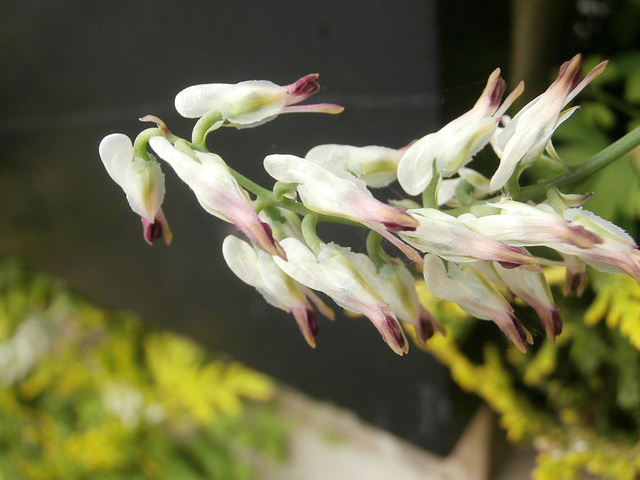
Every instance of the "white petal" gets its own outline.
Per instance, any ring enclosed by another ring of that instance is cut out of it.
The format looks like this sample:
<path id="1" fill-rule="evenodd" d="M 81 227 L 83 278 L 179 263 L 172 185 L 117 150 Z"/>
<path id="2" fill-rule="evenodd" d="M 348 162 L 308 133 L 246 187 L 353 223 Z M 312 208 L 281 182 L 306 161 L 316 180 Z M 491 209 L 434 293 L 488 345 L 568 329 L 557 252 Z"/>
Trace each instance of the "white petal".
<path id="1" fill-rule="evenodd" d="M 397 173 L 399 182 L 403 189 L 410 195 L 419 195 L 429 184 L 433 175 L 433 164 L 436 158 L 438 151 L 438 138 L 437 134 L 433 133 L 424 137 L 409 147 L 400 160 Z"/>
<path id="2" fill-rule="evenodd" d="M 133 158 L 133 146 L 131 141 L 128 136 L 120 133 L 114 133 L 103 138 L 99 146 L 99 154 L 104 165 L 109 175 L 116 183 L 122 187 L 125 181 L 126 175 L 126 171 Z"/>
<path id="3" fill-rule="evenodd" d="M 217 82 L 216 84 L 205 84 L 190 86 L 178 93 L 175 99 L 175 107 L 179 114 L 186 118 L 198 118 L 215 109 L 220 100 L 221 93 L 232 85 Z"/>
<path id="4" fill-rule="evenodd" d="M 140 158 L 136 158 L 128 164 L 124 183 L 122 186 L 127 196 L 128 201 L 132 210 L 149 221 L 153 223 L 157 213 L 162 204 L 165 192 L 164 176 L 157 161 L 152 158 L 147 161 Z"/>
<path id="5" fill-rule="evenodd" d="M 255 249 L 246 242 L 232 235 L 225 237 L 223 242 L 222 249 L 223 256 L 227 264 L 233 273 L 241 280 L 247 284 L 259 289 L 266 288 L 257 268 L 257 261 L 258 257 Z"/>

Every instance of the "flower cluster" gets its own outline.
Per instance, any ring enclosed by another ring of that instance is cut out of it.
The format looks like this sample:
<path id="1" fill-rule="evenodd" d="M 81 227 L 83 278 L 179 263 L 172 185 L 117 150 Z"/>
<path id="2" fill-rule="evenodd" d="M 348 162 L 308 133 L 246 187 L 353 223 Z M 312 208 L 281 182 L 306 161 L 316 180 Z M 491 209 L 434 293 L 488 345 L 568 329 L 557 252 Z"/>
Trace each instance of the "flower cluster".
<path id="1" fill-rule="evenodd" d="M 308 75 L 289 85 L 281 86 L 265 81 L 190 86 L 176 96 L 176 108 L 182 116 L 198 119 L 190 142 L 176 136 L 156 117 L 144 117 L 158 125 L 141 133 L 134 143 L 122 134 L 109 135 L 100 144 L 100 154 L 109 174 L 124 189 L 132 209 L 142 217 L 146 239 L 150 242 L 163 235 L 168 243 L 171 234 L 160 206 L 165 189 L 158 162 L 147 150 L 147 144 L 192 189 L 202 207 L 211 214 L 236 226 L 248 241 L 230 235 L 223 243 L 223 256 L 235 275 L 258 290 L 271 305 L 292 313 L 306 341 L 314 347 L 318 330 L 315 310 L 333 320 L 334 313 L 315 292 L 324 293 L 343 309 L 368 317 L 390 347 L 398 354 L 407 353 L 408 345 L 402 324 L 411 325 L 422 343 L 442 328 L 417 298 L 413 271 L 421 272 L 432 295 L 455 303 L 476 318 L 493 321 L 522 352 L 533 337 L 516 317 L 509 301 L 516 296 L 534 308 L 550 341 L 562 331 L 562 319 L 540 268 L 546 264 L 566 267 L 565 294 L 582 292 L 587 264 L 599 270 L 629 274 L 640 283 L 640 255 L 633 239 L 618 227 L 581 208 L 588 196 L 561 194 L 552 178 L 546 186 L 520 187 L 519 178 L 524 169 L 540 158 L 561 166 L 563 186 L 569 185 L 576 168 L 562 164 L 551 143 L 552 132 L 579 107 L 563 108 L 607 65 L 604 61 L 583 78 L 579 54 L 562 65 L 558 77 L 547 90 L 510 118 L 505 112 L 524 89 L 522 82 L 503 100 L 506 84 L 496 69 L 473 108 L 441 129 L 399 149 L 377 146 L 321 145 L 313 148 L 303 157 L 287 154 L 266 156 L 263 167 L 276 181 L 272 191 L 259 186 L 229 167 L 220 156 L 206 149 L 207 134 L 222 126 L 254 127 L 289 112 L 339 113 L 343 108 L 333 104 L 294 105 L 318 91 L 317 75 Z M 366 254 L 318 238 L 315 224 L 330 221 L 368 229 Z M 476 153 L 490 145 L 499 161 L 491 179 L 467 167 Z M 369 191 L 397 181 L 409 196 L 421 195 L 422 205 L 410 198 L 381 202 Z M 401 258 L 390 255 L 382 241 L 388 241 Z"/>

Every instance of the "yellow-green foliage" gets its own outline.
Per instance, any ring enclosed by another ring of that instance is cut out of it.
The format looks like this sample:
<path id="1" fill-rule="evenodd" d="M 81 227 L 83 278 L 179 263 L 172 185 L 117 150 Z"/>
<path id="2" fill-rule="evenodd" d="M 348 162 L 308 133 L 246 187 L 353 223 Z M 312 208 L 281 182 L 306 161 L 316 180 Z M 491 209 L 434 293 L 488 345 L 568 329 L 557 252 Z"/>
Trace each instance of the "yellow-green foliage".
<path id="1" fill-rule="evenodd" d="M 210 359 L 194 342 L 167 332 L 150 332 L 132 315 L 109 312 L 94 306 L 71 294 L 45 277 L 28 275 L 14 263 L 0 260 L 0 479 L 51 480 L 145 478 L 180 480 L 201 479 L 252 479 L 252 469 L 242 463 L 235 452 L 253 450 L 272 456 L 283 456 L 286 428 L 268 404 L 274 393 L 274 385 L 270 379 L 239 364 Z"/>
<path id="2" fill-rule="evenodd" d="M 500 415 L 500 421 L 512 441 L 533 441 L 540 451 L 534 476 L 536 480 L 583 479 L 585 471 L 604 479 L 634 479 L 640 475 L 640 353 L 630 342 L 634 337 L 631 333 L 639 322 L 640 287 L 626 276 L 598 274 L 595 278 L 596 295 L 589 306 L 589 301 L 566 301 L 561 306 L 565 321 L 564 330 L 555 345 L 542 337 L 536 338 L 534 346 L 525 355 L 506 343 L 495 326 L 473 320 L 456 306 L 434 298 L 420 281 L 416 284 L 422 301 L 447 328 L 447 336 L 437 335 L 427 343 L 426 348 L 450 368 L 452 377 L 463 389 L 478 394 Z M 479 327 L 492 327 L 497 334 L 483 343 L 481 359 L 473 361 L 466 353 L 465 346 L 472 342 Z M 550 284 L 557 286 L 563 282 L 555 269 L 546 273 Z"/>
<path id="3" fill-rule="evenodd" d="M 632 278 L 625 275 L 618 275 L 613 277 L 609 277 L 600 282 L 596 282 L 595 287 L 597 293 L 595 299 L 585 314 L 585 320 L 588 325 L 594 325 L 604 319 L 609 328 L 618 328 L 629 340 L 636 349 L 640 350 L 640 287 Z"/>

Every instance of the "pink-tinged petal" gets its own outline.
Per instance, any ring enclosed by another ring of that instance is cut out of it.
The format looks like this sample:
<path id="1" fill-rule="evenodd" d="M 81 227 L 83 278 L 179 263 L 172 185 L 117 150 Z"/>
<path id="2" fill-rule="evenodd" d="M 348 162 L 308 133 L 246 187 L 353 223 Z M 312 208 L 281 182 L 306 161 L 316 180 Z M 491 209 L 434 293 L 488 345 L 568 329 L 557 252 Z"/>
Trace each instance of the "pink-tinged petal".
<path id="1" fill-rule="evenodd" d="M 235 224 L 255 245 L 272 255 L 276 255 L 286 258 L 284 252 L 273 236 L 269 225 L 261 221 L 250 202 L 247 194 L 238 184 L 229 171 L 225 163 L 218 155 L 194 151 L 195 158 L 177 149 L 166 138 L 156 136 L 151 139 L 149 143 L 156 153 L 171 165 L 178 175 L 192 190 L 201 206 L 209 213 L 217 217 Z"/>
<path id="2" fill-rule="evenodd" d="M 285 90 L 287 97 L 286 104 L 289 105 L 297 103 L 306 99 L 320 90 L 320 85 L 316 81 L 319 76 L 318 74 L 307 74 L 292 84 L 281 87 Z"/>
<path id="3" fill-rule="evenodd" d="M 575 222 L 571 222 L 543 206 L 535 206 L 508 200 L 489 205 L 501 209 L 500 214 L 477 217 L 470 214 L 461 215 L 459 219 L 470 228 L 483 235 L 513 246 L 538 246 L 559 243 L 572 245 L 582 248 L 590 248 L 602 242 L 602 238 Z"/>
<path id="4" fill-rule="evenodd" d="M 565 281 L 563 287 L 563 295 L 567 296 L 571 294 L 575 294 L 579 297 L 582 295 L 586 287 L 586 264 L 584 261 L 573 255 L 566 255 L 560 252 L 559 253 L 563 259 L 566 272 Z"/>
<path id="5" fill-rule="evenodd" d="M 365 309 L 362 313 L 369 318 L 382 336 L 384 340 L 395 353 L 401 356 L 408 351 L 409 345 L 405 335 L 397 319 L 392 315 L 379 308 L 373 308 L 369 309 Z"/>
<path id="6" fill-rule="evenodd" d="M 228 195 L 227 192 L 217 192 L 216 197 L 216 201 L 221 201 L 221 207 L 220 211 L 224 216 L 247 236 L 252 243 L 271 255 L 276 255 L 286 260 L 286 254 L 278 242 L 273 237 L 271 228 L 268 224 L 261 221 L 252 206 L 232 195 Z"/>
<path id="7" fill-rule="evenodd" d="M 284 107 L 280 113 L 314 113 L 337 114 L 344 112 L 344 107 L 336 104 L 324 103 L 319 104 L 299 105 L 288 106 Z"/>
<path id="8" fill-rule="evenodd" d="M 146 115 L 144 116 L 139 118 L 139 121 L 144 122 L 146 122 L 155 123 L 160 130 L 162 131 L 165 136 L 170 134 L 170 132 L 165 122 L 158 117 L 153 115 Z"/>
<path id="9" fill-rule="evenodd" d="M 335 320 L 335 315 L 332 309 L 325 304 L 319 296 L 315 294 L 312 290 L 306 289 L 304 292 L 309 300 L 313 303 L 320 313 L 325 317 L 330 320 Z"/>
<path id="10" fill-rule="evenodd" d="M 314 311 L 312 309 L 304 308 L 292 308 L 291 311 L 303 336 L 311 348 L 316 348 L 316 338 L 319 330 Z"/>
<path id="11" fill-rule="evenodd" d="M 500 77 L 500 69 L 498 68 L 492 72 L 482 93 L 473 108 L 474 109 L 480 110 L 486 115 L 492 115 L 500 105 L 504 92 L 506 89 L 506 82 Z"/>
<path id="12" fill-rule="evenodd" d="M 526 353 L 526 343 L 531 343 L 531 336 L 526 331 L 518 319 L 514 315 L 510 314 L 511 315 L 498 315 L 492 319 L 505 335 L 522 353 Z"/>
<path id="13" fill-rule="evenodd" d="M 592 69 L 578 85 L 576 85 L 573 89 L 568 95 L 565 104 L 568 103 L 579 93 L 596 77 L 603 72 L 607 65 L 608 65 L 608 61 L 603 61 Z"/>
<path id="14" fill-rule="evenodd" d="M 366 222 L 364 225 L 379 234 L 395 246 L 411 261 L 418 264 L 422 264 L 423 262 L 422 256 L 412 247 L 386 230 L 376 223 Z"/>
<path id="15" fill-rule="evenodd" d="M 467 262 L 477 260 L 484 260 L 497 261 L 507 266 L 513 267 L 524 264 L 535 264 L 537 260 L 521 249 L 507 245 L 475 231 L 467 226 L 462 220 L 435 209 L 415 209 L 408 212 L 421 223 L 414 232 L 401 232 L 400 236 L 412 246 L 423 252 L 436 254 L 444 259 L 460 262 Z"/>
<path id="16" fill-rule="evenodd" d="M 509 94 L 500 107 L 494 114 L 493 117 L 499 118 L 503 116 L 504 114 L 517 98 L 523 93 L 524 89 L 524 82 L 520 81 L 513 91 Z"/>
<path id="17" fill-rule="evenodd" d="M 522 269 L 506 270 L 496 265 L 495 269 L 504 284 L 512 293 L 526 302 L 535 310 L 541 320 L 547 336 L 552 343 L 555 342 L 555 338 L 562 331 L 562 321 L 550 289 L 543 274 L 531 272 Z"/>
<path id="18" fill-rule="evenodd" d="M 513 309 L 500 293 L 479 273 L 471 267 L 466 267 L 450 262 L 447 271 L 442 260 L 438 256 L 431 254 L 425 255 L 424 278 L 430 292 L 435 296 L 444 300 L 456 303 L 465 311 L 476 318 L 493 321 L 520 350 L 525 351 L 525 342 L 530 341 L 530 336 L 513 314 Z"/>
<path id="19" fill-rule="evenodd" d="M 163 209 L 159 209 L 156 215 L 154 222 L 149 222 L 145 217 L 141 217 L 143 228 L 143 235 L 146 242 L 151 246 L 155 240 L 163 237 L 167 246 L 172 242 L 172 233 L 162 210 Z"/>

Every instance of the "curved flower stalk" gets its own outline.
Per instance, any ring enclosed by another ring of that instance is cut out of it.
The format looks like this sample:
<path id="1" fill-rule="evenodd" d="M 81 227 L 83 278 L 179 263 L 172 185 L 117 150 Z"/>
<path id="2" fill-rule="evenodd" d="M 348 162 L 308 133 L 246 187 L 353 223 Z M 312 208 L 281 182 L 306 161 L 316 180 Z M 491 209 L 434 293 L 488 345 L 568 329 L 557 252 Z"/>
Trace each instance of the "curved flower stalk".
<path id="1" fill-rule="evenodd" d="M 272 255 L 277 255 L 285 258 L 284 252 L 278 243 L 273 237 L 269 225 L 260 221 L 251 203 L 248 195 L 238 184 L 221 157 L 212 153 L 190 150 L 192 156 L 179 150 L 165 138 L 156 136 L 150 139 L 149 144 L 159 156 L 170 164 L 178 175 L 194 192 L 198 201 L 205 211 L 225 221 L 235 224 L 251 241 L 255 245 Z"/>
<path id="2" fill-rule="evenodd" d="M 447 269 L 441 258 L 432 254 L 426 254 L 424 260 L 424 276 L 428 289 L 434 296 L 457 304 L 468 313 L 476 318 L 494 321 L 503 332 L 522 352 L 526 351 L 525 342 L 532 342 L 531 336 L 524 328 L 518 319 L 514 316 L 513 309 L 500 293 L 485 280 L 482 275 L 469 266 L 463 266 L 450 262 Z"/>
<path id="3" fill-rule="evenodd" d="M 292 106 L 311 96 L 321 88 L 317 82 L 318 74 L 309 74 L 289 85 L 279 86 L 269 81 L 255 80 L 241 82 L 237 84 L 214 83 L 191 86 L 178 93 L 175 99 L 175 107 L 179 114 L 187 118 L 199 118 L 214 110 L 220 112 L 222 118 L 217 126 L 233 126 L 237 128 L 253 127 L 268 122 L 283 113 L 299 113 L 308 112 L 336 114 L 343 111 L 343 107 L 332 104 L 321 104 L 297 106 Z"/>
<path id="4" fill-rule="evenodd" d="M 293 238 L 286 238 L 281 243 L 287 254 L 287 261 L 274 256 L 275 263 L 289 276 L 311 289 L 321 291 L 329 296 L 342 308 L 368 317 L 394 352 L 400 355 L 408 351 L 408 343 L 399 322 L 390 307 L 378 294 L 378 286 L 375 274 L 375 267 L 369 258 L 362 254 L 356 254 L 333 243 L 320 245 L 317 257 L 303 242 Z"/>
<path id="5" fill-rule="evenodd" d="M 499 166 L 491 180 L 490 186 L 492 190 L 498 190 L 504 186 L 515 170 L 518 164 L 526 165 L 538 159 L 547 146 L 555 129 L 571 115 L 578 107 L 562 110 L 569 102 L 597 76 L 604 70 L 608 62 L 602 62 L 591 70 L 583 80 L 581 70 L 581 55 L 578 54 L 568 61 L 562 64 L 557 78 L 546 91 L 524 107 L 516 115 L 497 136 L 495 143 L 496 151 L 501 160 Z"/>
<path id="6" fill-rule="evenodd" d="M 483 235 L 513 246 L 538 246 L 556 244 L 566 244 L 573 245 L 581 249 L 586 249 L 602 242 L 601 238 L 595 233 L 574 222 L 571 222 L 544 205 L 535 206 L 509 200 L 503 200 L 496 203 L 488 203 L 487 206 L 499 209 L 501 213 L 477 217 L 472 214 L 464 214 L 457 218 L 470 228 Z"/>
<path id="7" fill-rule="evenodd" d="M 507 245 L 475 231 L 466 226 L 461 220 L 436 209 L 428 208 L 408 210 L 408 212 L 420 223 L 414 232 L 401 232 L 401 237 L 420 251 L 435 254 L 447 260 L 458 262 L 470 262 L 478 260 L 496 261 L 510 268 L 520 265 L 532 265 L 536 264 L 536 259 L 521 249 L 516 247 Z"/>
<path id="8" fill-rule="evenodd" d="M 426 135 L 409 147 L 400 160 L 397 174 L 400 185 L 410 195 L 418 195 L 428 186 L 433 177 L 434 163 L 436 171 L 443 177 L 450 177 L 472 160 L 473 156 L 486 146 L 497 127 L 500 118 L 513 102 L 523 92 L 522 81 L 500 106 L 506 84 L 500 76 L 500 69 L 496 69 L 490 76 L 480 97 L 472 109 L 454 120 L 437 132 Z"/>
<path id="9" fill-rule="evenodd" d="M 315 212 L 352 220 L 360 223 L 377 232 L 396 246 L 412 261 L 421 263 L 420 255 L 414 250 L 389 232 L 409 231 L 417 228 L 418 222 L 403 210 L 386 204 L 374 198 L 366 188 L 364 182 L 345 171 L 338 169 L 329 170 L 327 165 L 321 166 L 308 160 L 291 155 L 268 155 L 264 161 L 265 170 L 275 179 L 285 183 L 295 183 L 301 200 L 306 207 Z"/>
<path id="10" fill-rule="evenodd" d="M 110 177 L 120 186 L 125 193 L 131 209 L 141 217 L 144 237 L 147 243 L 151 244 L 157 239 L 163 237 L 166 244 L 171 244 L 172 234 L 161 207 L 165 193 L 164 176 L 157 161 L 151 155 L 148 160 L 134 155 L 134 149 L 131 140 L 124 134 L 116 133 L 106 136 L 99 145 L 99 153 L 102 161 Z"/>
<path id="11" fill-rule="evenodd" d="M 399 260 L 394 263 L 385 263 L 377 272 L 379 292 L 382 297 L 389 305 L 399 320 L 414 326 L 418 340 L 424 344 L 437 331 L 444 335 L 445 331 L 433 316 L 421 303 L 418 297 L 415 286 L 415 280 L 412 274 Z"/>
<path id="12" fill-rule="evenodd" d="M 327 144 L 316 146 L 307 152 L 305 159 L 323 166 L 328 165 L 344 170 L 365 182 L 370 187 L 377 188 L 387 186 L 396 180 L 398 164 L 406 149 L 395 149 L 379 146 L 369 146 L 359 147 L 348 145 Z"/>
<path id="13" fill-rule="evenodd" d="M 333 311 L 313 292 L 288 276 L 275 264 L 272 256 L 261 250 L 251 246 L 242 240 L 234 236 L 227 236 L 223 242 L 222 248 L 223 256 L 228 266 L 238 278 L 259 291 L 268 303 L 293 315 L 304 338 L 311 347 L 315 348 L 316 344 L 315 338 L 319 332 L 314 309 L 309 300 L 313 303 L 324 316 L 332 320 L 334 319 Z"/>

